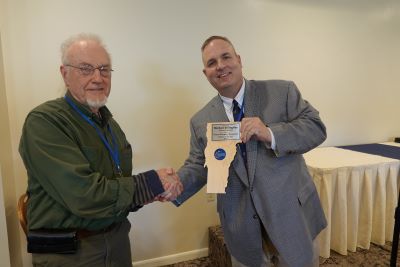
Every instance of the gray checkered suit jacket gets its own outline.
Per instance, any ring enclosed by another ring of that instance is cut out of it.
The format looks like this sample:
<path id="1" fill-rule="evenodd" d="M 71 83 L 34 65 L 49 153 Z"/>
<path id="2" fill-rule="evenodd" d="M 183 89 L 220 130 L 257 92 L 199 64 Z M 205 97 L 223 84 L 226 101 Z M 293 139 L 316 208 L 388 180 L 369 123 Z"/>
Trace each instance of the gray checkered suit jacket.
<path id="1" fill-rule="evenodd" d="M 249 266 L 260 266 L 262 259 L 262 239 L 260 223 L 263 224 L 271 240 L 284 260 L 291 266 L 308 266 L 312 261 L 312 241 L 327 224 L 315 186 L 308 172 L 302 154 L 321 144 L 326 139 L 326 129 L 319 117 L 319 112 L 303 99 L 294 82 L 280 80 L 260 81 L 245 80 L 245 94 L 244 99 L 245 117 L 259 117 L 272 131 L 275 137 L 276 145 L 275 152 L 265 144 L 258 141 L 250 141 L 246 143 L 247 159 L 247 170 L 239 152 L 230 166 L 226 194 L 217 194 L 217 208 L 224 234 L 225 241 L 230 252 L 237 260 Z M 191 145 L 189 157 L 178 172 L 184 186 L 184 191 L 174 203 L 180 205 L 204 186 L 207 180 L 207 169 L 203 167 L 205 159 L 204 150 L 207 144 L 206 133 L 206 123 L 228 121 L 221 99 L 218 95 L 192 117 L 190 126 L 191 130 Z"/>

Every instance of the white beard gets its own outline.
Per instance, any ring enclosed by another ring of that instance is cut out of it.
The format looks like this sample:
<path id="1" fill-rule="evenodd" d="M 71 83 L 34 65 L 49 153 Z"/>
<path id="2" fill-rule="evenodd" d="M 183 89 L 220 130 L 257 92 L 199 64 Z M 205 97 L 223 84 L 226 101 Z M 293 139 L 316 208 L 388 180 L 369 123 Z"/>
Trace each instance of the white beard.
<path id="1" fill-rule="evenodd" d="M 106 103 L 108 99 L 109 98 L 105 97 L 101 99 L 87 99 L 87 103 L 90 108 L 92 108 L 97 109 L 102 107 L 105 106 Z"/>

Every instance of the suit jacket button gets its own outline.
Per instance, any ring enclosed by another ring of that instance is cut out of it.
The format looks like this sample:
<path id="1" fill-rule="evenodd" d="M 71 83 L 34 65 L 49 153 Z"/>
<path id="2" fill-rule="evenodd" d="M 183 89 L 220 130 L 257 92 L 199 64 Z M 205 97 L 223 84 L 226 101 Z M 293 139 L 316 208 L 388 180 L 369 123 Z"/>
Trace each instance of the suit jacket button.
<path id="1" fill-rule="evenodd" d="M 251 193 L 252 191 L 253 193 L 254 188 L 252 185 L 250 188 Z"/>
<path id="2" fill-rule="evenodd" d="M 254 219 L 258 219 L 258 215 L 256 214 L 254 214 L 253 217 Z"/>

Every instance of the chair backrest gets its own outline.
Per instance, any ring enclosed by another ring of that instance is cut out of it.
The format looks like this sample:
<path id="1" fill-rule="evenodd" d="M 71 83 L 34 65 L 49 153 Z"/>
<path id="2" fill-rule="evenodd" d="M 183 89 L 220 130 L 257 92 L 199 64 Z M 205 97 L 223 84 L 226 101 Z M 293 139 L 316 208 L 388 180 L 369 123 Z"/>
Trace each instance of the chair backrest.
<path id="1" fill-rule="evenodd" d="M 21 195 L 18 201 L 17 208 L 18 216 L 20 223 L 20 224 L 25 233 L 26 236 L 27 232 L 27 206 L 28 196 L 25 192 L 23 195 Z"/>

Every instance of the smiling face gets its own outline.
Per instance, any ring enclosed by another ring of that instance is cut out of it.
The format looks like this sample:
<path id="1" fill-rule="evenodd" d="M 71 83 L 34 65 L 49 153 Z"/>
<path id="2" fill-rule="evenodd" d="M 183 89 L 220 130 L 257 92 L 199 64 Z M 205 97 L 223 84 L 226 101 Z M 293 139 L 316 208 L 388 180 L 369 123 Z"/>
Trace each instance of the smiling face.
<path id="1" fill-rule="evenodd" d="M 97 112 L 100 107 L 104 106 L 110 93 L 111 85 L 111 74 L 107 76 L 102 76 L 97 68 L 92 75 L 84 75 L 79 68 L 84 68 L 89 66 L 96 67 L 94 68 L 101 66 L 111 68 L 110 58 L 106 50 L 97 42 L 93 40 L 82 40 L 74 43 L 67 49 L 67 64 L 61 65 L 60 70 L 66 87 L 77 101 L 90 107 L 93 112 Z"/>
<path id="2" fill-rule="evenodd" d="M 203 72 L 213 87 L 222 95 L 230 98 L 234 98 L 240 89 L 243 81 L 242 66 L 240 55 L 237 55 L 232 45 L 226 41 L 221 39 L 214 39 L 205 46 L 202 53 L 202 58 L 204 66 Z"/>

